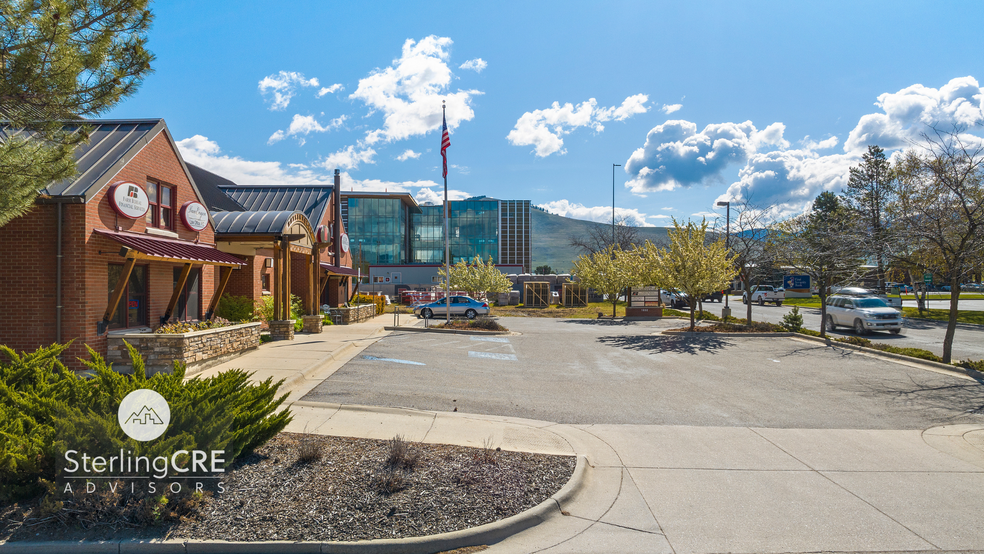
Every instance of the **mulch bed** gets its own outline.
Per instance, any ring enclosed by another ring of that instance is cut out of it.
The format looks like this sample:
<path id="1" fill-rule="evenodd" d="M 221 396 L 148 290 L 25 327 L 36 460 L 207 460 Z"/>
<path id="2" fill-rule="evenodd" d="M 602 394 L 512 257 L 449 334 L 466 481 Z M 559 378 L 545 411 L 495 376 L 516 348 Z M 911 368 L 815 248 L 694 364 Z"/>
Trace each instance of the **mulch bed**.
<path id="1" fill-rule="evenodd" d="M 96 540 L 142 538 L 248 541 L 275 540 L 304 541 L 347 541 L 422 536 L 464 529 L 503 519 L 538 505 L 560 489 L 572 477 L 576 458 L 453 446 L 405 443 L 406 452 L 394 458 L 393 441 L 282 433 L 237 463 L 221 478 L 225 493 L 209 494 L 185 515 L 171 514 L 170 521 L 148 528 L 117 517 L 109 521 L 73 519 L 71 525 L 51 518 L 39 524 L 37 500 L 13 506 L 0 506 L 0 540 Z M 301 462 L 302 454 L 313 455 L 315 461 Z"/>

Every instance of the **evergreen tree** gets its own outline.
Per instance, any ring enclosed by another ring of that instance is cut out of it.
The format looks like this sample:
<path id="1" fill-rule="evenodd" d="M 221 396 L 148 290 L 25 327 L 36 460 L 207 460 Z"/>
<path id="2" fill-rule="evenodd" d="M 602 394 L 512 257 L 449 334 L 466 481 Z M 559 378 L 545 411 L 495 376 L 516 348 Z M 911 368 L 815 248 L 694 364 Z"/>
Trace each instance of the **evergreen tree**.
<path id="1" fill-rule="evenodd" d="M 65 121 L 102 115 L 124 98 L 133 94 L 151 70 L 152 54 L 145 49 L 147 31 L 152 19 L 147 0 L 113 0 L 35 1 L 0 0 L 0 115 L 5 131 L 0 132 L 0 227 L 28 210 L 39 191 L 52 182 L 71 177 L 75 174 L 74 149 L 88 138 L 86 126 Z"/>
<path id="2" fill-rule="evenodd" d="M 885 293 L 885 253 L 887 236 L 886 223 L 886 207 L 893 200 L 894 191 L 891 165 L 886 158 L 883 150 L 876 145 L 871 145 L 862 157 L 862 163 L 850 169 L 848 188 L 844 192 L 844 196 L 850 208 L 856 212 L 864 223 L 862 230 L 869 253 L 874 256 L 877 267 L 878 292 Z"/>

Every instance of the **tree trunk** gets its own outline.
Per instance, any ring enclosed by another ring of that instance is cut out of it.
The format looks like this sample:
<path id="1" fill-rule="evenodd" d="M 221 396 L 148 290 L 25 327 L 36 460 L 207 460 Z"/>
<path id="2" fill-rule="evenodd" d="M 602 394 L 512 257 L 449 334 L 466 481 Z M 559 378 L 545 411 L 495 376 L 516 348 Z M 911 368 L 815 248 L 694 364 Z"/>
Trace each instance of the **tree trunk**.
<path id="1" fill-rule="evenodd" d="M 948 323 L 943 346 L 943 363 L 950 364 L 952 353 L 952 345 L 955 332 L 958 314 L 959 290 L 959 279 L 955 277 L 951 279 L 950 305 Z"/>
<path id="2" fill-rule="evenodd" d="M 695 329 L 695 314 L 696 302 L 691 298 L 688 302 L 690 310 L 690 327 L 689 331 L 694 333 Z"/>
<path id="3" fill-rule="evenodd" d="M 751 327 L 752 323 L 752 313 L 751 284 L 751 278 L 750 273 L 743 281 L 743 289 L 744 287 L 743 296 L 747 299 L 746 306 L 746 324 Z"/>
<path id="4" fill-rule="evenodd" d="M 818 288 L 818 294 L 821 304 L 820 338 L 826 338 L 826 307 L 827 287 L 826 283 L 821 282 Z"/>

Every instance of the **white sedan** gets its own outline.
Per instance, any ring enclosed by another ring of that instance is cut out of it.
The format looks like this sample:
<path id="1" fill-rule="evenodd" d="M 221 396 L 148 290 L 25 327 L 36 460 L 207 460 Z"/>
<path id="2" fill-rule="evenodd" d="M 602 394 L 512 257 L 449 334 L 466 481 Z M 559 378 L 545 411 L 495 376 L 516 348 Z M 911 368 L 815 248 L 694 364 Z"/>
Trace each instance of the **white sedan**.
<path id="1" fill-rule="evenodd" d="M 479 315 L 487 315 L 489 312 L 489 306 L 487 302 L 481 302 L 466 296 L 451 296 L 450 312 L 452 316 L 463 316 L 469 319 L 473 319 Z M 421 318 L 429 319 L 437 315 L 446 316 L 447 312 L 447 303 L 445 298 L 437 301 L 423 304 L 414 307 L 414 314 Z"/>

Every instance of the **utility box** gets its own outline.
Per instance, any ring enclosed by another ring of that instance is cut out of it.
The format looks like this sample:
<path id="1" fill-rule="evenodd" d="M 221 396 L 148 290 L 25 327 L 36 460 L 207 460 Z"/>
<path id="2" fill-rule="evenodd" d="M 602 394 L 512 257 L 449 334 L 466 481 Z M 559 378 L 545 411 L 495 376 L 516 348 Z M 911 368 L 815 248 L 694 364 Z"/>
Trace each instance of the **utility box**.
<path id="1" fill-rule="evenodd" d="M 529 307 L 548 308 L 551 294 L 550 282 L 540 282 L 528 281 L 524 283 L 524 306 Z"/>
<path id="2" fill-rule="evenodd" d="M 564 307 L 587 307 L 588 303 L 588 291 L 586 287 L 577 283 L 571 283 L 569 282 L 562 285 L 562 299 Z"/>

